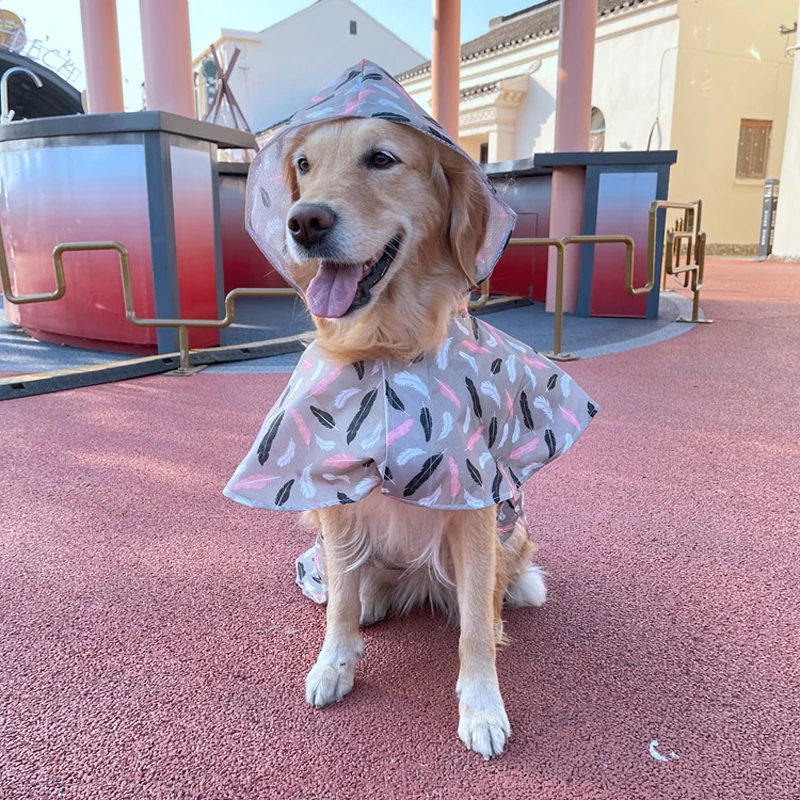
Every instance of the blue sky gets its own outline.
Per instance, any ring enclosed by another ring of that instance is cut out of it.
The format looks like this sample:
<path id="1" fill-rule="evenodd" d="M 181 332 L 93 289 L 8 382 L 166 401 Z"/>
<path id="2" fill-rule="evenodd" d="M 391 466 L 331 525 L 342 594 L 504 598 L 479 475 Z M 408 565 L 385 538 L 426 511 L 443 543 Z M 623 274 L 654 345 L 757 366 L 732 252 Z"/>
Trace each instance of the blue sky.
<path id="1" fill-rule="evenodd" d="M 220 28 L 260 30 L 312 4 L 311 0 L 189 0 L 193 56 L 218 38 Z M 68 49 L 82 74 L 75 84 L 80 90 L 84 88 L 82 43 L 79 0 L 0 0 L 0 7 L 13 11 L 25 19 L 29 38 L 49 38 L 48 44 L 65 54 Z M 430 54 L 432 0 L 355 0 L 361 8 L 406 41 L 427 58 Z M 126 106 L 128 111 L 141 108 L 141 85 L 143 78 L 139 0 L 117 0 L 119 33 Z M 462 42 L 476 37 L 487 31 L 489 18 L 513 12 L 534 4 L 537 0 L 462 0 Z"/>

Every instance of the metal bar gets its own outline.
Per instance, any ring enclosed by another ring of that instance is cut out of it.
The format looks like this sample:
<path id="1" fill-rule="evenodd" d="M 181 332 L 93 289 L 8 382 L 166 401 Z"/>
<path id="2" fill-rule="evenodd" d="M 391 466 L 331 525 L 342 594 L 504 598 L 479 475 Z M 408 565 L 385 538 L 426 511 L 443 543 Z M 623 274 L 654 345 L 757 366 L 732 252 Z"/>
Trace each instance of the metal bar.
<path id="1" fill-rule="evenodd" d="M 508 247 L 534 247 L 538 246 L 555 247 L 557 251 L 556 270 L 556 297 L 554 319 L 553 350 L 542 354 L 556 361 L 578 360 L 579 356 L 574 354 L 561 352 L 563 328 L 563 294 L 564 272 L 564 251 L 567 240 L 547 237 L 510 239 Z M 593 241 L 596 237 L 584 237 Z"/>
<path id="2" fill-rule="evenodd" d="M 480 308 L 486 305 L 490 296 L 490 279 L 488 278 L 480 284 L 481 291 L 479 300 L 469 302 L 469 308 L 471 310 Z"/>

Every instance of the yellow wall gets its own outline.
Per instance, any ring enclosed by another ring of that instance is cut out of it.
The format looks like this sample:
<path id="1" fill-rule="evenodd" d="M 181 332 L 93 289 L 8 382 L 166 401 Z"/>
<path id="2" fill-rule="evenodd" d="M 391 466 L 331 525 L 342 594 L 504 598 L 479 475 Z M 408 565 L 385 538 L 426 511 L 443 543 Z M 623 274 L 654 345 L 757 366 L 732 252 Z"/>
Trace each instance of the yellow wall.
<path id="1" fill-rule="evenodd" d="M 797 0 L 679 0 L 680 31 L 672 130 L 670 146 L 678 151 L 678 161 L 671 172 L 670 197 L 676 200 L 704 199 L 703 225 L 710 244 L 756 245 L 758 237 L 763 180 L 736 180 L 736 166 L 740 120 L 744 118 L 773 120 L 767 178 L 778 178 L 780 174 L 793 65 L 792 59 L 783 54 L 788 39 L 777 34 L 779 24 L 791 25 L 797 17 Z"/>

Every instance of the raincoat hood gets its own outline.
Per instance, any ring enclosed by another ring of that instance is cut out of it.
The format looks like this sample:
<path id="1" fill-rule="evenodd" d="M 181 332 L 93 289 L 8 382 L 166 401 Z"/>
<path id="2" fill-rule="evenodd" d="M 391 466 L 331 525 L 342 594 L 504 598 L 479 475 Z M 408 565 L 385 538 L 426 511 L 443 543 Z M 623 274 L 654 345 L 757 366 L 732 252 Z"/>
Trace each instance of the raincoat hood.
<path id="1" fill-rule="evenodd" d="M 497 195 L 490 182 L 478 165 L 451 139 L 438 123 L 419 106 L 390 74 L 374 63 L 364 60 L 343 73 L 315 96 L 289 120 L 288 124 L 269 140 L 254 159 L 249 172 L 246 205 L 246 225 L 248 232 L 268 260 L 285 279 L 292 283 L 287 267 L 290 261 L 285 240 L 285 222 L 292 204 L 291 192 L 283 172 L 283 159 L 287 145 L 302 127 L 330 120 L 345 118 L 383 119 L 410 126 L 433 139 L 451 148 L 472 164 L 482 180 L 489 210 L 489 216 L 485 241 L 476 258 L 476 278 L 479 283 L 489 276 L 508 242 L 516 221 L 516 214 Z"/>

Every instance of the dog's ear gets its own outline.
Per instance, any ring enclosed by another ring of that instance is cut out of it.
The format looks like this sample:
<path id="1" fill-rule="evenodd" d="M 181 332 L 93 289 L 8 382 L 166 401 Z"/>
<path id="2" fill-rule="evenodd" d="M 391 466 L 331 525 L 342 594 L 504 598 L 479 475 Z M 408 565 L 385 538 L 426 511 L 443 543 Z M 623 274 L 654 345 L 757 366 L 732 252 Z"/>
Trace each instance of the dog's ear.
<path id="1" fill-rule="evenodd" d="M 484 242 L 488 221 L 488 205 L 481 177 L 477 174 L 475 166 L 458 154 L 452 151 L 443 153 L 442 164 L 449 187 L 449 225 L 448 236 L 450 248 L 456 262 L 472 284 L 476 282 L 476 257 Z"/>

